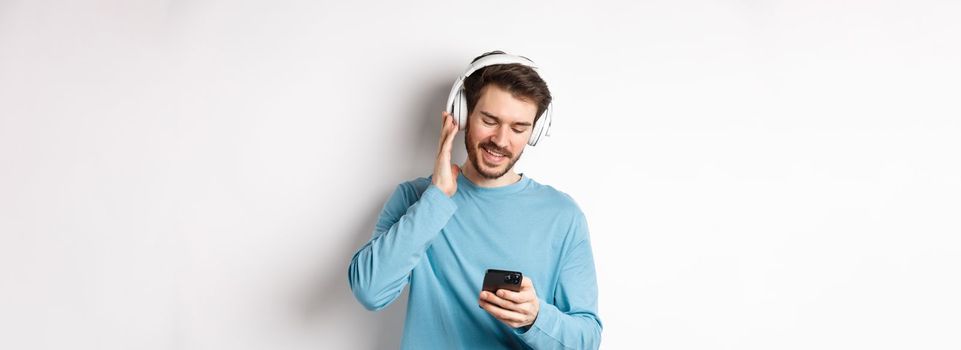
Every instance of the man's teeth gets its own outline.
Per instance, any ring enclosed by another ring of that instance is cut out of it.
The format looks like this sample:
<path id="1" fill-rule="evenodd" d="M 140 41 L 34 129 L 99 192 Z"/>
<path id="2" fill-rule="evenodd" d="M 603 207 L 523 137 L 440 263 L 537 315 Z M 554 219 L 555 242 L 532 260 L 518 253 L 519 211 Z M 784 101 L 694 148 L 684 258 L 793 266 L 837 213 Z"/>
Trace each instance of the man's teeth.
<path id="1" fill-rule="evenodd" d="M 503 157 L 504 155 L 490 151 L 490 150 L 485 148 L 484 150 L 489 153 L 497 157 Z"/>

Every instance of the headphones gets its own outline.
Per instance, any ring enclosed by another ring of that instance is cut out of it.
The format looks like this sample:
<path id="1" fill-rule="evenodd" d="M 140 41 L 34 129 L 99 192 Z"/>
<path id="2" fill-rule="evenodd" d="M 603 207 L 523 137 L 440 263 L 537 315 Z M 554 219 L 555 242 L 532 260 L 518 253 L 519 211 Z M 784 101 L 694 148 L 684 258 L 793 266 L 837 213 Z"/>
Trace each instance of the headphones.
<path id="1" fill-rule="evenodd" d="M 530 60 L 525 57 L 501 53 L 485 56 L 470 64 L 465 72 L 455 80 L 450 92 L 447 103 L 447 110 L 453 115 L 459 126 L 466 125 L 468 117 L 467 112 L 467 104 L 464 86 L 464 80 L 477 70 L 488 66 L 504 64 L 519 64 L 531 68 L 540 75 L 538 67 Z M 532 133 L 528 141 L 528 145 L 535 146 L 542 136 L 550 136 L 550 128 L 552 120 L 552 102 L 547 107 L 535 124 L 532 129 Z"/>

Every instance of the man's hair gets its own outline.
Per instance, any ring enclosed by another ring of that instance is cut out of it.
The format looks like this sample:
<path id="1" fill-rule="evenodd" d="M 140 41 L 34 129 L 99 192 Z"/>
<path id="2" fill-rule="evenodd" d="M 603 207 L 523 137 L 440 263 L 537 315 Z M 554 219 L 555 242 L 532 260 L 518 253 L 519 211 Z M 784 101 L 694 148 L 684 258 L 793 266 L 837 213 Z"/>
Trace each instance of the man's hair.
<path id="1" fill-rule="evenodd" d="M 532 102 L 538 107 L 534 122 L 536 123 L 551 102 L 552 98 L 546 83 L 532 68 L 519 64 L 498 64 L 479 69 L 466 78 L 464 82 L 465 97 L 469 116 L 478 101 L 484 88 L 492 84 L 511 93 L 514 97 Z M 498 50 L 485 53 L 475 58 L 471 64 L 486 56 L 494 54 L 505 54 Z"/>

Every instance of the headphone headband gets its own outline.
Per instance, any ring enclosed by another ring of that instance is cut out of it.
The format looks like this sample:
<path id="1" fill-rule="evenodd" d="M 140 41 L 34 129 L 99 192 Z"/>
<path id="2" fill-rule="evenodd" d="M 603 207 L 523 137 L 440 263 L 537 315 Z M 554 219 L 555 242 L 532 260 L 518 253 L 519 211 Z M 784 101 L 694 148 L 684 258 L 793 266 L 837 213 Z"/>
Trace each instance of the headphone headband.
<path id="1" fill-rule="evenodd" d="M 488 66 L 504 64 L 518 64 L 526 66 L 538 71 L 538 67 L 529 59 L 525 57 L 507 54 L 490 54 L 492 55 L 485 56 L 470 64 L 468 68 L 462 76 L 465 79 L 477 70 Z"/>

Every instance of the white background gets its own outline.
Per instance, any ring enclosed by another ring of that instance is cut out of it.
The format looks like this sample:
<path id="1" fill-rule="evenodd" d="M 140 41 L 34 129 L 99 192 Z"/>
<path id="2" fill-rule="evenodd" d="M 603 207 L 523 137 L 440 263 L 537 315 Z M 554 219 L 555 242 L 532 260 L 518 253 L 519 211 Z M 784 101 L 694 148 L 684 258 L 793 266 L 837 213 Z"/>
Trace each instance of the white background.
<path id="1" fill-rule="evenodd" d="M 400 1 L 24 1 L 0 0 L 0 349 L 377 349 L 398 347 L 406 303 L 399 301 L 380 314 L 366 311 L 350 296 L 346 271 L 351 255 L 368 239 L 381 206 L 397 183 L 431 173 L 443 105 L 451 82 L 474 56 L 495 48 L 527 56 L 541 64 L 557 101 L 553 136 L 526 151 L 518 171 L 571 194 L 588 216 L 599 279 L 604 349 L 961 349 L 961 103 L 961 4 L 954 1 L 625 1 L 612 3 Z M 458 138 L 457 162 L 465 154 Z"/>

